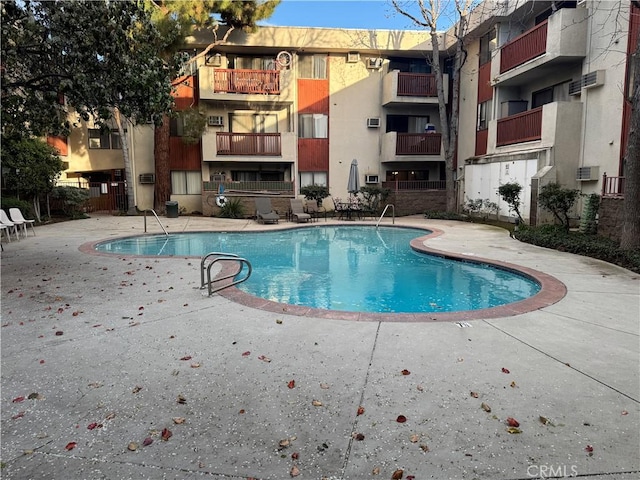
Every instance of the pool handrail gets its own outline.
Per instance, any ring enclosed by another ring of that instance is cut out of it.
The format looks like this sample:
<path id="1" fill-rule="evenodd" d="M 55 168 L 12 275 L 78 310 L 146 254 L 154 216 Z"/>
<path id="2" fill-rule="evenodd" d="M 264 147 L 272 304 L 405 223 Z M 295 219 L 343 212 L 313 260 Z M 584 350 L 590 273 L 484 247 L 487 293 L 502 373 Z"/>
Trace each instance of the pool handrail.
<path id="1" fill-rule="evenodd" d="M 382 219 L 389 208 L 390 207 L 391 207 L 392 213 L 392 224 L 395 224 L 395 208 L 393 204 L 387 204 L 384 209 L 376 224 L 377 229 Z"/>
<path id="2" fill-rule="evenodd" d="M 246 281 L 250 277 L 252 270 L 252 266 L 249 261 L 235 254 L 220 252 L 211 252 L 202 257 L 201 262 L 201 284 L 200 289 L 207 287 L 209 296 L 216 292 Z M 230 283 L 214 288 L 212 288 L 211 269 L 216 262 L 225 260 L 235 261 L 240 264 L 240 268 L 237 272 L 217 278 L 213 281 L 218 282 L 226 279 L 233 278 L 242 272 L 244 265 L 246 265 L 248 270 L 245 276 Z M 206 268 L 206 284 L 205 281 L 205 261 L 211 257 L 215 257 L 213 259 Z"/>
<path id="3" fill-rule="evenodd" d="M 168 233 L 162 224 L 158 216 L 154 210 L 152 209 L 147 209 L 143 211 L 144 215 L 144 232 L 147 233 L 147 212 L 151 212 L 153 214 L 164 233 L 164 234 L 168 236 L 169 235 Z"/>

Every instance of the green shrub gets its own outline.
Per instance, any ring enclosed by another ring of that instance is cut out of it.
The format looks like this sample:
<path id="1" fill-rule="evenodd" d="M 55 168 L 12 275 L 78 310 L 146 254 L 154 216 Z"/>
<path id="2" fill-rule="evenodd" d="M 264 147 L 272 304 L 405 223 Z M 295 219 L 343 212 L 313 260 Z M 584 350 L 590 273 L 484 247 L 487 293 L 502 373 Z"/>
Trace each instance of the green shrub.
<path id="1" fill-rule="evenodd" d="M 33 205 L 29 202 L 12 197 L 5 197 L 7 198 L 2 198 L 1 202 L 2 210 L 3 208 L 8 215 L 9 213 L 9 208 L 19 208 L 25 218 L 30 219 L 34 219 L 35 217 L 33 210 Z"/>
<path id="2" fill-rule="evenodd" d="M 558 183 L 553 182 L 542 187 L 538 197 L 538 204 L 544 209 L 552 213 L 562 226 L 568 231 L 570 226 L 569 212 L 580 195 L 580 191 L 576 189 L 569 189 L 561 187 Z"/>
<path id="3" fill-rule="evenodd" d="M 562 225 L 544 225 L 537 227 L 522 227 L 513 233 L 518 240 L 535 245 L 599 259 L 626 268 L 640 274 L 640 250 L 620 250 L 618 243 L 613 240 L 601 236 L 584 234 L 577 232 L 567 232 Z"/>
<path id="4" fill-rule="evenodd" d="M 319 185 L 308 185 L 300 188 L 300 194 L 304 196 L 306 200 L 315 200 L 320 208 L 323 199 L 329 197 L 330 195 L 328 187 Z"/>
<path id="5" fill-rule="evenodd" d="M 380 212 L 382 203 L 385 203 L 391 192 L 390 189 L 381 187 L 376 185 L 368 185 L 360 188 L 359 193 L 362 194 L 365 209 L 370 212 Z"/>
<path id="6" fill-rule="evenodd" d="M 467 216 L 451 212 L 439 211 L 426 211 L 423 216 L 428 219 L 450 220 L 465 221 L 470 221 L 470 218 Z"/>
<path id="7" fill-rule="evenodd" d="M 499 186 L 498 192 L 502 199 L 508 204 L 510 212 L 514 212 L 517 216 L 517 220 L 519 220 L 519 223 L 523 223 L 523 219 L 521 215 L 519 210 L 521 202 L 520 199 L 520 194 L 522 190 L 522 186 L 515 182 L 511 182 Z"/>
<path id="8" fill-rule="evenodd" d="M 58 202 L 64 214 L 73 219 L 83 218 L 87 218 L 83 211 L 84 208 L 90 197 L 89 190 L 70 186 L 59 186 L 54 188 L 51 194 L 51 198 Z"/>
<path id="9" fill-rule="evenodd" d="M 227 198 L 227 202 L 221 207 L 218 217 L 223 218 L 230 218 L 237 219 L 244 218 L 244 206 L 239 198 Z"/>

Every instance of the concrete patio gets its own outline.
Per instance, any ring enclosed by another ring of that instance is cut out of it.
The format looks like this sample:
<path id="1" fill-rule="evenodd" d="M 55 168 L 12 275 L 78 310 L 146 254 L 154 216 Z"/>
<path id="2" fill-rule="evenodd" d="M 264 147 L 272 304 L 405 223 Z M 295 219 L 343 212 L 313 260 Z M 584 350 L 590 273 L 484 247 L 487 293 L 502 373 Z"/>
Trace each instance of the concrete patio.
<path id="1" fill-rule="evenodd" d="M 567 286 L 563 299 L 528 313 L 492 318 L 432 322 L 362 321 L 294 315 L 286 310 L 268 311 L 237 303 L 221 295 L 205 296 L 200 290 L 199 258 L 158 258 L 87 254 L 79 248 L 88 242 L 143 233 L 143 218 L 93 215 L 88 219 L 36 227 L 36 236 L 4 244 L 1 262 L 2 429 L 1 478 L 14 479 L 370 479 L 492 479 L 564 478 L 632 480 L 640 477 L 640 275 L 604 262 L 520 243 L 496 227 L 411 217 L 396 219 L 396 225 L 432 227 L 444 233 L 425 241 L 426 247 L 457 254 L 508 262 L 549 274 Z M 251 220 L 230 220 L 202 217 L 161 218 L 167 232 L 257 230 L 292 227 L 290 222 L 262 226 Z M 148 219 L 149 232 L 162 233 L 154 219 Z"/>

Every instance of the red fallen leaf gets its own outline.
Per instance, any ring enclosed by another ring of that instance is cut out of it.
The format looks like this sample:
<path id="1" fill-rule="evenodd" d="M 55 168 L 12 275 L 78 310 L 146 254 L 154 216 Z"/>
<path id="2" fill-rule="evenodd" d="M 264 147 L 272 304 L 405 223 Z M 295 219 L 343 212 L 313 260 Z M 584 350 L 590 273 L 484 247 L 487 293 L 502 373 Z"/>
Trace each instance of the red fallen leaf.
<path id="1" fill-rule="evenodd" d="M 72 316 L 77 316 L 82 312 L 78 311 L 74 311 L 72 314 Z"/>
<path id="2" fill-rule="evenodd" d="M 364 414 L 365 410 L 366 409 L 362 406 L 359 406 L 357 412 L 357 416 Z"/>
<path id="3" fill-rule="evenodd" d="M 470 396 L 474 398 L 478 398 L 479 396 L 480 395 L 476 392 L 472 391 L 470 392 Z"/>
<path id="4" fill-rule="evenodd" d="M 401 469 L 397 469 L 392 475 L 392 480 L 401 480 L 403 477 L 404 471 Z"/>
<path id="5" fill-rule="evenodd" d="M 179 359 L 182 361 L 187 361 L 192 359 L 192 356 L 185 356 Z"/>
<path id="6" fill-rule="evenodd" d="M 594 449 L 591 445 L 587 445 L 585 448 L 585 451 L 591 454 L 592 453 Z"/>
<path id="7" fill-rule="evenodd" d="M 90 430 L 93 430 L 94 429 L 98 426 L 97 422 L 93 422 L 91 423 L 86 427 Z"/>
<path id="8" fill-rule="evenodd" d="M 291 457 L 293 460 L 297 460 L 299 457 L 299 453 L 297 452 L 293 452 L 295 453 L 292 453 Z"/>
<path id="9" fill-rule="evenodd" d="M 628 415 L 628 411 L 624 410 L 621 412 L 621 415 Z"/>
<path id="10" fill-rule="evenodd" d="M 405 369 L 401 371 L 401 374 L 405 376 L 408 375 L 410 375 L 410 371 L 406 369 Z"/>
<path id="11" fill-rule="evenodd" d="M 172 436 L 172 432 L 166 428 L 165 427 L 162 431 L 161 436 L 162 440 L 167 441 L 168 441 L 171 436 Z"/>
<path id="12" fill-rule="evenodd" d="M 63 313 L 64 311 L 64 310 L 61 306 L 59 309 L 58 307 L 57 313 Z"/>
<path id="13" fill-rule="evenodd" d="M 511 372 L 506 368 L 503 367 L 501 370 L 503 373 L 508 374 Z"/>
<path id="14" fill-rule="evenodd" d="M 243 358 L 244 357 L 249 356 L 251 352 L 250 351 L 246 351 L 242 353 Z"/>
<path id="15" fill-rule="evenodd" d="M 406 478 L 406 480 L 415 480 L 415 476 L 412 475 L 408 475 Z"/>
<path id="16" fill-rule="evenodd" d="M 403 415 L 399 415 L 396 420 L 399 423 L 405 423 L 407 420 L 407 418 Z"/>
<path id="17" fill-rule="evenodd" d="M 240 409 L 238 413 L 240 414 L 244 414 L 245 413 L 245 409 Z"/>
<path id="18" fill-rule="evenodd" d="M 12 400 L 12 403 L 19 403 L 25 400 L 25 398 L 24 396 L 20 396 L 15 398 Z"/>
<path id="19" fill-rule="evenodd" d="M 13 416 L 12 417 L 13 420 L 24 417 L 24 416 L 26 412 L 24 411 L 20 411 L 19 413 Z"/>
<path id="20" fill-rule="evenodd" d="M 56 331 L 55 334 L 57 336 L 61 336 L 63 335 L 63 331 Z"/>
<path id="21" fill-rule="evenodd" d="M 77 446 L 77 442 L 69 442 L 65 447 L 66 450 L 69 451 L 73 449 Z"/>
<path id="22" fill-rule="evenodd" d="M 146 437 L 143 442 L 143 446 L 146 446 L 144 447 L 151 445 L 153 443 L 153 439 L 150 437 Z"/>
<path id="23" fill-rule="evenodd" d="M 289 389 L 293 389 L 295 386 L 295 380 L 290 380 L 292 381 L 289 381 L 287 385 Z"/>
<path id="24" fill-rule="evenodd" d="M 96 324 L 92 326 L 92 328 L 96 328 L 102 326 L 102 324 Z"/>
<path id="25" fill-rule="evenodd" d="M 511 427 L 519 427 L 519 422 L 515 419 L 511 417 L 508 417 L 506 421 L 507 421 L 507 424 Z"/>
<path id="26" fill-rule="evenodd" d="M 138 309 L 139 311 L 144 310 L 144 307 L 142 306 L 141 305 Z"/>

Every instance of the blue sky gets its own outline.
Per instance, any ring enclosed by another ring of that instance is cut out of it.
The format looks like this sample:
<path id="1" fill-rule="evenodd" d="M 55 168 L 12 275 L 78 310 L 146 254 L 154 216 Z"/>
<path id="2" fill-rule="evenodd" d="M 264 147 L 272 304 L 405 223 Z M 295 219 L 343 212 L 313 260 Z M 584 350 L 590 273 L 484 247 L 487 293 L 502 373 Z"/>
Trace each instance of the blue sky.
<path id="1" fill-rule="evenodd" d="M 274 15 L 263 24 L 267 25 L 284 26 L 320 27 L 377 29 L 419 29 L 407 18 L 395 12 L 390 0 L 283 0 L 276 9 Z"/>

